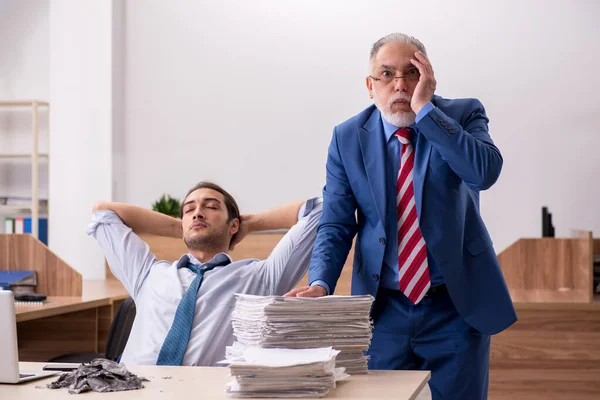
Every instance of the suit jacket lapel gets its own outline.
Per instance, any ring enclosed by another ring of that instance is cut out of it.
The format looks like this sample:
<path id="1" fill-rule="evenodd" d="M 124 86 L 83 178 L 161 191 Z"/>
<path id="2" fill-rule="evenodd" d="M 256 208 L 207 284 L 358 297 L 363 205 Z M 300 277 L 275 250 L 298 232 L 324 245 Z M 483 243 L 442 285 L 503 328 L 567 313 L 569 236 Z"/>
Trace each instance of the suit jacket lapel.
<path id="1" fill-rule="evenodd" d="M 424 184 L 426 177 L 432 147 L 429 141 L 427 141 L 422 135 L 418 134 L 416 136 L 416 142 L 414 143 L 415 149 L 415 159 L 413 173 L 413 180 L 415 199 L 419 219 L 421 215 L 421 212 L 423 193 Z"/>
<path id="2" fill-rule="evenodd" d="M 432 147 L 430 142 L 422 135 L 417 132 L 415 146 L 416 151 L 415 156 L 415 161 L 413 173 L 413 181 L 415 197 L 415 201 L 419 218 L 422 216 L 421 212 L 424 184 L 426 178 Z M 434 95 L 431 100 L 434 106 L 436 106 L 436 96 Z"/>
<path id="3" fill-rule="evenodd" d="M 385 170 L 385 142 L 382 124 L 380 118 L 380 113 L 376 108 L 365 124 L 359 128 L 359 141 L 368 180 L 379 217 L 382 223 L 386 220 L 386 186 L 385 181 L 386 177 Z"/>

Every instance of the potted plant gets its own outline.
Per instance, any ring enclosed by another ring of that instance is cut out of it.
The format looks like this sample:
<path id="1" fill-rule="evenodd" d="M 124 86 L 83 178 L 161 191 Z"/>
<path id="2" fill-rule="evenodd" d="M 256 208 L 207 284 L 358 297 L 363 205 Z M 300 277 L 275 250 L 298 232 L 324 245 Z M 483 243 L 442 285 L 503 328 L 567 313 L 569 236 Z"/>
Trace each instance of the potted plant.
<path id="1" fill-rule="evenodd" d="M 163 194 L 161 198 L 152 204 L 152 210 L 161 213 L 177 218 L 179 217 L 180 208 L 181 206 L 180 201 L 174 198 L 169 195 Z"/>

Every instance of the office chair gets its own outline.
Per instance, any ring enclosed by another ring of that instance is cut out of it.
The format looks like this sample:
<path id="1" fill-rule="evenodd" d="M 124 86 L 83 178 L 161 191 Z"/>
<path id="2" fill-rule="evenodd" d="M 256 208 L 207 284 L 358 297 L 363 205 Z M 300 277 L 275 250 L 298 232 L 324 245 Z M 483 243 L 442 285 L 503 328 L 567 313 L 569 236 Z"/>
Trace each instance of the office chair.
<path id="1" fill-rule="evenodd" d="M 127 342 L 136 313 L 136 309 L 135 304 L 132 298 L 128 297 L 119 307 L 113 320 L 111 325 L 106 344 L 105 353 L 71 353 L 52 358 L 48 362 L 73 363 L 88 363 L 97 358 L 105 358 L 114 361 L 118 360 L 124 349 Z"/>

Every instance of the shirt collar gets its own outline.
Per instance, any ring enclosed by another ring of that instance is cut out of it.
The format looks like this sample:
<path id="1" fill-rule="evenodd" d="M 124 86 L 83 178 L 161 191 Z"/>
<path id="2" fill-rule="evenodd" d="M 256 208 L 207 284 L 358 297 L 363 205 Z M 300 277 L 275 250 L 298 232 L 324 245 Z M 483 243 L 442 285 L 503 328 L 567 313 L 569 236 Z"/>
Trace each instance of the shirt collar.
<path id="1" fill-rule="evenodd" d="M 399 128 L 385 120 L 381 114 L 380 112 L 380 116 L 383 126 L 386 143 L 388 143 L 390 139 Z M 408 128 L 415 130 L 415 124 L 411 124 Z"/>
<path id="2" fill-rule="evenodd" d="M 189 253 L 184 255 L 178 260 L 177 265 L 178 269 L 186 267 L 189 262 L 197 266 L 202 266 L 209 263 L 214 264 L 220 264 L 225 265 L 234 261 L 231 258 L 227 253 L 221 252 L 216 255 L 211 260 L 206 263 L 203 263 L 196 259 L 193 255 Z"/>

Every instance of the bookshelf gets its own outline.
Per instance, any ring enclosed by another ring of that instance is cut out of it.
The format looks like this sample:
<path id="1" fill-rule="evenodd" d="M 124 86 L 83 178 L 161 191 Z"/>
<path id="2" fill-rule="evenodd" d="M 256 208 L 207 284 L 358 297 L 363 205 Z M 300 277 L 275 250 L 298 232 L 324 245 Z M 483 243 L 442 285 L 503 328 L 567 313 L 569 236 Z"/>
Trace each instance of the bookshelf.
<path id="1" fill-rule="evenodd" d="M 41 162 L 49 160 L 49 153 L 39 153 L 39 136 L 40 109 L 44 108 L 49 111 L 49 103 L 37 100 L 12 100 L 4 101 L 0 100 L 0 109 L 21 109 L 25 108 L 30 109 L 32 121 L 32 136 L 31 151 L 27 153 L 16 153 L 0 152 L 0 162 L 26 161 L 31 163 L 31 202 L 26 204 L 0 204 L 0 216 L 4 217 L 27 216 L 31 216 L 31 233 L 36 239 L 39 238 L 39 227 L 38 223 L 40 214 L 47 213 L 47 207 L 40 207 L 39 192 L 39 167 Z"/>

